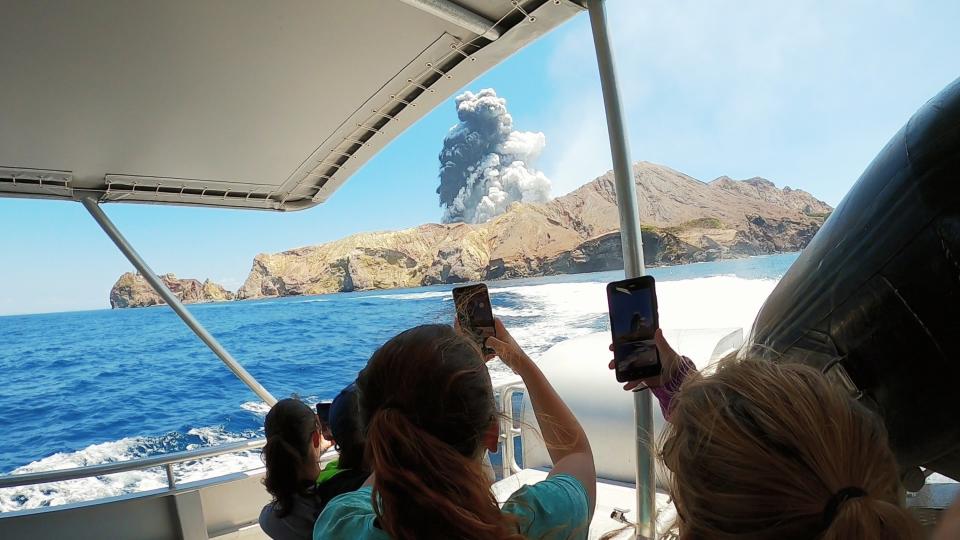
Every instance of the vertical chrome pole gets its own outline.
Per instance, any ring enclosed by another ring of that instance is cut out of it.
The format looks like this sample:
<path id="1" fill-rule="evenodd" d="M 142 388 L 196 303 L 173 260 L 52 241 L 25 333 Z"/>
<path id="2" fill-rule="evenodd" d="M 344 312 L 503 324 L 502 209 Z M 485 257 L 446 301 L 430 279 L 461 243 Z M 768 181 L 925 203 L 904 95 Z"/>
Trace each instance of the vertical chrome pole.
<path id="1" fill-rule="evenodd" d="M 165 468 L 168 484 L 168 489 L 172 490 L 176 490 L 176 483 L 175 476 L 172 463 L 165 464 Z"/>
<path id="2" fill-rule="evenodd" d="M 277 402 L 276 398 L 268 391 L 248 372 L 230 354 L 193 316 L 180 301 L 165 285 L 134 249 L 101 209 L 96 199 L 92 197 L 84 197 L 80 200 L 84 206 L 120 250 L 153 288 L 183 321 L 224 363 L 236 376 L 264 401 L 271 406 Z"/>
<path id="3" fill-rule="evenodd" d="M 625 273 L 628 278 L 645 275 L 639 214 L 628 142 L 607 25 L 605 0 L 587 0 L 604 101 L 614 171 Z M 639 392 L 634 394 L 636 441 L 636 490 L 637 496 L 636 537 L 653 538 L 656 533 L 655 487 L 656 483 L 652 437 L 652 413 L 650 392 Z"/>

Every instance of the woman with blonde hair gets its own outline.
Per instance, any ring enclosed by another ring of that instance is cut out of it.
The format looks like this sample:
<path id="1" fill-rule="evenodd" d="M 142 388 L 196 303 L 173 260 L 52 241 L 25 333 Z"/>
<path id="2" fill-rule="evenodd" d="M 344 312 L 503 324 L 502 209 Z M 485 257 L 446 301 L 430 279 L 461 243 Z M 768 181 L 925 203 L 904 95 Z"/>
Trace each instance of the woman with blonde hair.
<path id="1" fill-rule="evenodd" d="M 670 488 L 678 516 L 674 534 L 682 539 L 875 539 L 920 539 L 920 527 L 903 506 L 897 465 L 881 420 L 810 366 L 754 361 L 723 362 L 712 375 L 699 375 L 690 360 L 674 352 L 658 330 L 656 340 L 664 366 L 664 374 L 658 378 L 628 383 L 624 388 L 634 390 L 649 386 L 659 400 L 669 423 L 663 437 L 661 457 L 672 473 Z"/>

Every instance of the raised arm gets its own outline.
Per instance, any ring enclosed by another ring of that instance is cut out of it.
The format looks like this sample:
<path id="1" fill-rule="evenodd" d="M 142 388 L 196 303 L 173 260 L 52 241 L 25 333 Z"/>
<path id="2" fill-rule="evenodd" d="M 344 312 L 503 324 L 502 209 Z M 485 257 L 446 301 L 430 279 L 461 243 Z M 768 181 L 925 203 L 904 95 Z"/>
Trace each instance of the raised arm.
<path id="1" fill-rule="evenodd" d="M 496 337 L 487 337 L 486 346 L 494 350 L 503 362 L 523 379 L 547 449 L 553 464 L 550 476 L 558 474 L 568 474 L 578 479 L 587 492 L 589 511 L 592 516 L 596 497 L 596 473 L 592 451 L 589 442 L 581 425 L 534 362 L 530 359 L 505 328 L 499 319 L 496 319 Z"/>
<path id="2" fill-rule="evenodd" d="M 629 381 L 624 386 L 624 390 L 636 392 L 649 389 L 658 400 L 664 418 L 669 422 L 672 399 L 688 376 L 697 371 L 696 367 L 690 359 L 677 353 L 664 338 L 661 329 L 656 329 L 655 342 L 659 352 L 662 369 L 661 375 Z M 608 367 L 611 371 L 615 369 L 615 360 L 610 360 Z M 613 351 L 613 344 L 609 349 Z"/>

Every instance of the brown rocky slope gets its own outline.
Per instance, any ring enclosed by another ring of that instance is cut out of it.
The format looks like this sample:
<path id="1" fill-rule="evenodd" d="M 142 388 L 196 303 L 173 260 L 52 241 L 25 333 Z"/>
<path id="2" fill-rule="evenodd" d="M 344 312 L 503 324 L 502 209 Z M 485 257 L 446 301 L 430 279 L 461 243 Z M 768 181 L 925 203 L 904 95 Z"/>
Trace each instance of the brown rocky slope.
<path id="1" fill-rule="evenodd" d="M 111 308 L 122 308 L 145 307 L 154 305 L 165 304 L 164 300 L 157 294 L 141 274 L 128 272 L 123 274 L 113 286 L 110 292 L 110 302 Z M 201 282 L 195 279 L 179 279 L 173 274 L 167 274 L 158 276 L 171 291 L 184 303 L 197 303 L 233 300 L 235 295 L 220 285 L 208 280 Z"/>
<path id="2" fill-rule="evenodd" d="M 401 231 L 356 234 L 336 241 L 274 254 L 259 254 L 248 277 L 236 296 L 240 299 L 404 287 L 494 279 L 606 270 L 622 268 L 618 219 L 612 173 L 607 173 L 572 192 L 544 204 L 516 204 L 506 213 L 485 224 L 429 224 Z M 645 259 L 651 265 L 678 264 L 803 249 L 817 231 L 832 208 L 802 190 L 778 189 L 773 183 L 761 178 L 738 181 L 724 177 L 705 183 L 661 165 L 641 161 L 634 166 L 643 231 Z"/>

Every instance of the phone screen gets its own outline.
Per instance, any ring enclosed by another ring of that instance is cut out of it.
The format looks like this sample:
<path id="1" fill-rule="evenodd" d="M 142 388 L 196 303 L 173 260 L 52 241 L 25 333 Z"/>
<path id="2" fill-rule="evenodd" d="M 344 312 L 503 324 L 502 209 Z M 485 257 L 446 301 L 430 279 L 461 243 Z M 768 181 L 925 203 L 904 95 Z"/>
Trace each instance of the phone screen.
<path id="1" fill-rule="evenodd" d="M 332 402 L 328 401 L 323 402 L 316 403 L 316 408 L 317 414 L 321 422 L 328 424 L 329 422 L 329 413 Z"/>
<path id="2" fill-rule="evenodd" d="M 453 295 L 456 312 L 459 323 L 464 330 L 474 337 L 485 353 L 490 354 L 494 353 L 491 349 L 484 347 L 483 343 L 486 337 L 495 336 L 495 323 L 487 288 L 484 284 L 453 288 Z"/>
<path id="3" fill-rule="evenodd" d="M 328 440 L 332 440 L 332 434 L 329 425 L 330 424 L 329 417 L 330 410 L 332 403 L 331 401 L 324 401 L 316 404 L 316 408 L 318 419 L 319 419 L 321 432 L 324 438 Z"/>
<path id="4" fill-rule="evenodd" d="M 658 326 L 658 317 L 654 281 L 649 275 L 639 278 L 610 283 L 607 288 L 617 379 L 622 382 L 655 375 L 660 373 L 660 358 L 654 342 L 654 336 Z"/>

